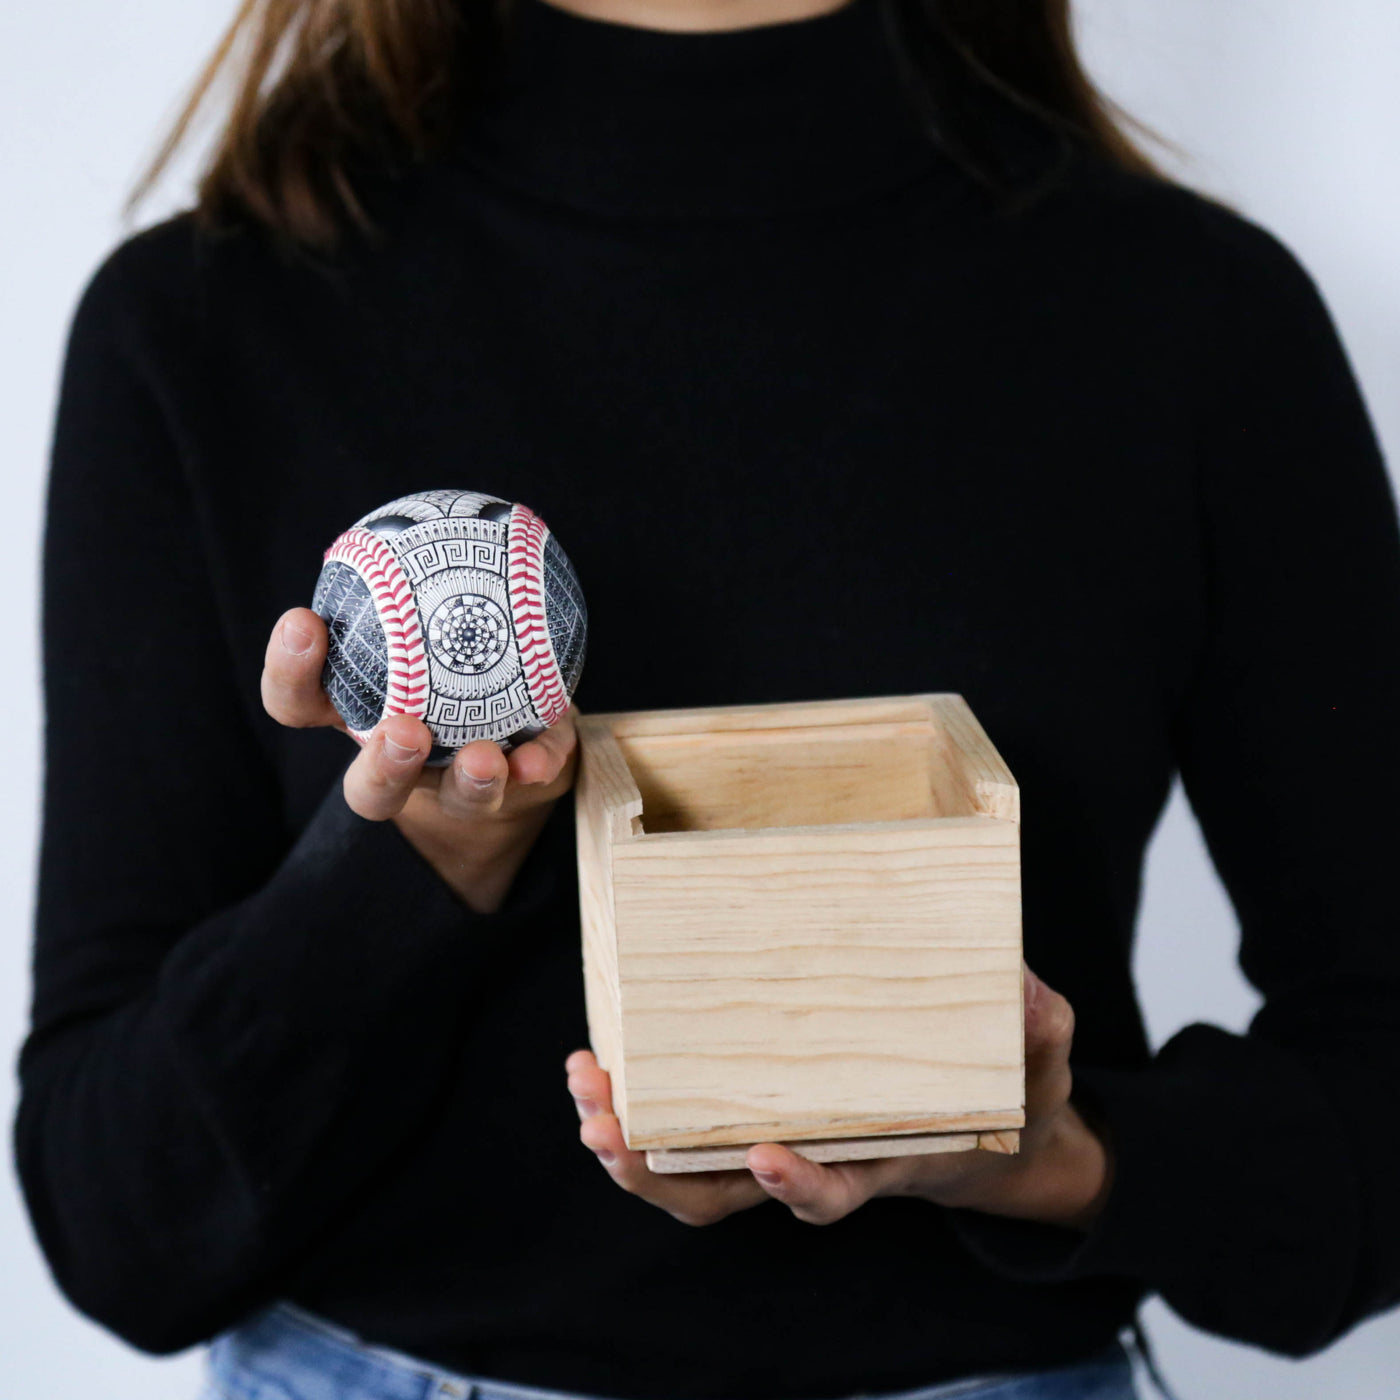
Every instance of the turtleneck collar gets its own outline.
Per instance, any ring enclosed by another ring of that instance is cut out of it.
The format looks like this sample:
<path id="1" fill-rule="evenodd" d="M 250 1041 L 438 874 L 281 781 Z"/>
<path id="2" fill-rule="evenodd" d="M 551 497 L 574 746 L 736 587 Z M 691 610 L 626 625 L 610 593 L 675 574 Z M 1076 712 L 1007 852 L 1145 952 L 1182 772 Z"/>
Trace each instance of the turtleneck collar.
<path id="1" fill-rule="evenodd" d="M 461 157 L 519 190 L 599 214 L 650 217 L 736 217 L 800 212 L 850 204 L 916 179 L 945 158 L 920 128 L 902 88 L 885 31 L 880 0 L 856 0 L 818 17 L 736 30 L 693 32 L 662 31 L 580 17 L 541 0 L 512 0 L 503 50 L 486 93 L 466 116 Z"/>

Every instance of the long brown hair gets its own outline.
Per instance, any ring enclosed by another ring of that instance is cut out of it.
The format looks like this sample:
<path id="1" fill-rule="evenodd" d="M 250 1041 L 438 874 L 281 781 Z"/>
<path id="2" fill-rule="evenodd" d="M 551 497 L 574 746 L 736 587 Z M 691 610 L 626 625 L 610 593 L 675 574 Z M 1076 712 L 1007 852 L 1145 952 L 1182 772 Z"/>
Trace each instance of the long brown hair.
<path id="1" fill-rule="evenodd" d="M 133 206 L 151 189 L 221 80 L 233 79 L 232 106 L 198 186 L 198 211 L 207 224 L 248 217 L 304 248 L 330 249 L 348 227 L 371 227 L 357 190 L 357 173 L 430 156 L 450 125 L 452 113 L 487 69 L 501 37 L 507 0 L 243 0 L 131 201 Z M 1066 144 L 1084 145 L 1125 170 L 1155 178 L 1166 178 L 1125 129 L 1153 135 L 1110 102 L 1089 79 L 1075 50 L 1069 0 L 878 0 L 908 86 L 931 131 L 971 177 L 999 196 L 1012 192 L 995 140 L 978 115 L 988 91 L 1040 120 Z"/>

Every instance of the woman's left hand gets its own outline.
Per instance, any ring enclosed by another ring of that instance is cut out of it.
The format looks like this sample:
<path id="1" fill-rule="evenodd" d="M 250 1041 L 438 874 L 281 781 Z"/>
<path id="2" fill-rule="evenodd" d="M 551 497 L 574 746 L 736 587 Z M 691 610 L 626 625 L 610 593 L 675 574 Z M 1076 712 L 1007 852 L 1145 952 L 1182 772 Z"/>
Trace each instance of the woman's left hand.
<path id="1" fill-rule="evenodd" d="M 747 1169 L 683 1174 L 656 1174 L 646 1168 L 644 1152 L 628 1151 L 611 1104 L 610 1078 L 587 1049 L 576 1051 L 566 1060 L 567 1080 L 581 1119 L 580 1136 L 620 1187 L 662 1208 L 684 1224 L 707 1225 L 771 1198 L 787 1206 L 798 1219 L 814 1224 L 832 1224 L 876 1196 L 917 1196 L 938 1204 L 1087 1229 L 1101 1209 L 1111 1185 L 1112 1163 L 1108 1150 L 1070 1101 L 1071 1077 L 1069 1057 L 1075 1019 L 1069 1002 L 1025 969 L 1026 1122 L 1018 1154 L 966 1151 L 821 1165 L 807 1160 L 775 1142 L 755 1145 L 747 1152 Z"/>

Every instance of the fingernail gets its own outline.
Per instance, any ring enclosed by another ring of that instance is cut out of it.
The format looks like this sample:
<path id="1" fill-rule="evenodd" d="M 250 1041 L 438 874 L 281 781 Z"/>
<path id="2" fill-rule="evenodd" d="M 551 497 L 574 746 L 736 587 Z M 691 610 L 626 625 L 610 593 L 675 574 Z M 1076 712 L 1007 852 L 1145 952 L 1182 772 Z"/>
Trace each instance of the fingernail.
<path id="1" fill-rule="evenodd" d="M 467 775 L 471 787 L 479 791 L 485 791 L 489 790 L 495 786 L 496 779 L 492 778 L 481 778 L 474 775 Z"/>
<path id="2" fill-rule="evenodd" d="M 615 1160 L 615 1154 L 609 1150 L 605 1149 L 594 1149 L 595 1153 L 599 1160 L 606 1164 L 612 1164 Z"/>
<path id="3" fill-rule="evenodd" d="M 1024 975 L 1025 991 L 1025 1002 L 1027 1009 L 1033 1008 L 1038 997 L 1042 984 L 1040 980 L 1028 967 Z"/>
<path id="4" fill-rule="evenodd" d="M 781 1175 L 777 1173 L 760 1171 L 751 1169 L 754 1175 L 758 1180 L 766 1185 L 776 1185 L 781 1183 L 782 1179 Z"/>
<path id="5" fill-rule="evenodd" d="M 292 655 L 298 656 L 306 654 L 312 647 L 315 635 L 304 624 L 289 621 L 282 628 L 281 639 L 284 650 Z"/>
<path id="6" fill-rule="evenodd" d="M 573 1096 L 579 1111 L 584 1118 L 588 1118 L 597 1114 L 599 1110 L 595 1101 L 592 1098 Z"/>
<path id="7" fill-rule="evenodd" d="M 384 753 L 389 760 L 396 763 L 405 763 L 417 757 L 419 753 L 418 747 L 406 746 L 398 743 L 386 735 L 383 743 Z"/>

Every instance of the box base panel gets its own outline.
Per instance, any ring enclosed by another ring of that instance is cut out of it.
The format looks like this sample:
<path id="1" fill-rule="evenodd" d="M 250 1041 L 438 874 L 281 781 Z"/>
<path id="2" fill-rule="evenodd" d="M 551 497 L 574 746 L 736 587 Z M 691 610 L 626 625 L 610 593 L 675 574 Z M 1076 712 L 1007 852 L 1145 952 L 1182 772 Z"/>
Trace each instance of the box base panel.
<path id="1" fill-rule="evenodd" d="M 784 1144 L 797 1155 L 819 1163 L 876 1159 L 908 1155 L 979 1150 L 1011 1154 L 1019 1152 L 1019 1129 L 987 1132 L 954 1132 L 804 1140 Z M 750 1144 L 655 1150 L 646 1152 L 647 1167 L 654 1173 L 667 1174 L 739 1169 L 744 1169 Z"/>

